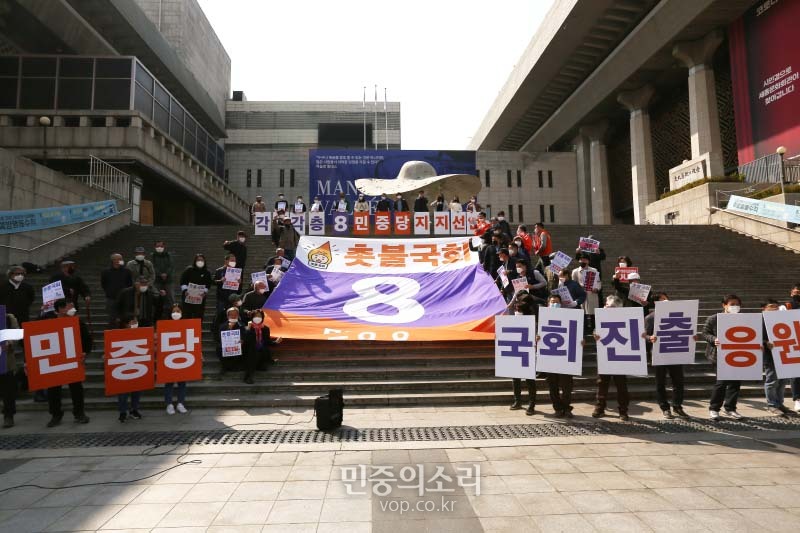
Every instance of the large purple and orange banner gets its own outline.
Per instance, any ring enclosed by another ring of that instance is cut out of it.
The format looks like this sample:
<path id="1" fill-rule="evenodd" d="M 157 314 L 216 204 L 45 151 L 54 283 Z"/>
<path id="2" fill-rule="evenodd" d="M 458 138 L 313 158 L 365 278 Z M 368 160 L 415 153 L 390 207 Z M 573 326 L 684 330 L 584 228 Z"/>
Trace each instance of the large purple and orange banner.
<path id="1" fill-rule="evenodd" d="M 494 338 L 494 316 L 503 312 L 507 306 L 493 281 L 480 265 L 477 253 L 470 250 L 470 237 L 408 240 L 395 239 L 387 240 L 303 236 L 300 241 L 295 260 L 265 305 L 267 321 L 273 335 L 290 338 L 341 340 L 420 341 L 457 340 L 489 340 Z"/>
<path id="2" fill-rule="evenodd" d="M 800 41 L 796 36 L 796 27 L 800 18 L 800 2 L 793 0 L 768 0 L 755 3 L 740 19 L 730 25 L 729 32 L 734 104 L 739 165 L 763 156 L 774 153 L 779 146 L 787 147 L 786 158 L 800 154 L 800 89 Z"/>

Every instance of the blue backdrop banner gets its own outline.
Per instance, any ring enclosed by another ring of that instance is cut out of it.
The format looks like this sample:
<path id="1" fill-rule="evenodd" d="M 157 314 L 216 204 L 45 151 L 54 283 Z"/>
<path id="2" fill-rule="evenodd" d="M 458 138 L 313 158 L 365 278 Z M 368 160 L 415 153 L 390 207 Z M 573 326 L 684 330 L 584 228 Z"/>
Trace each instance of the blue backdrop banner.
<path id="1" fill-rule="evenodd" d="M 319 196 L 323 204 L 326 215 L 326 223 L 331 224 L 330 214 L 334 211 L 341 191 L 345 193 L 350 203 L 351 211 L 359 193 L 354 185 L 355 179 L 368 178 L 393 179 L 397 177 L 403 164 L 409 161 L 424 161 L 430 163 L 439 175 L 450 174 L 462 174 L 477 175 L 476 164 L 476 153 L 472 151 L 445 150 L 309 150 L 309 192 L 308 205 L 312 202 L 315 196 Z M 373 213 L 377 202 L 377 197 L 367 197 Z M 413 198 L 406 198 L 409 202 L 413 204 Z"/>
<path id="2" fill-rule="evenodd" d="M 110 200 L 84 204 L 27 210 L 0 211 L 0 234 L 7 234 L 38 230 L 62 226 L 105 218 L 117 213 L 116 200 Z"/>

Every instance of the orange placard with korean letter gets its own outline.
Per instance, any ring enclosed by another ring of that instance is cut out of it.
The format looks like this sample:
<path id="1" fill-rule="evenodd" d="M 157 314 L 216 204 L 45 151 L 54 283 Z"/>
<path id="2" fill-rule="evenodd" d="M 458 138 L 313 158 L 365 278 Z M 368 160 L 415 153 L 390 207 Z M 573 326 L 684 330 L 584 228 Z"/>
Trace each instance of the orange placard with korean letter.
<path id="1" fill-rule="evenodd" d="M 412 230 L 411 213 L 409 212 L 394 212 L 394 233 L 397 235 L 410 235 Z"/>
<path id="2" fill-rule="evenodd" d="M 374 231 L 375 235 L 391 235 L 391 213 L 387 212 L 377 212 L 374 216 Z"/>
<path id="3" fill-rule="evenodd" d="M 358 212 L 360 213 L 354 213 L 353 218 L 353 226 L 352 231 L 353 235 L 369 235 L 370 231 L 369 218 L 369 213 L 364 212 L 364 213 Z"/>
<path id="4" fill-rule="evenodd" d="M 201 319 L 185 319 L 183 320 L 164 320 L 157 323 L 157 370 L 156 383 L 161 384 L 202 380 L 202 372 Z"/>
<path id="5" fill-rule="evenodd" d="M 154 327 L 128 329 L 106 330 L 104 335 L 105 395 L 110 396 L 132 392 L 154 389 L 155 382 L 153 338 L 154 334 Z"/>
<path id="6" fill-rule="evenodd" d="M 39 390 L 84 381 L 85 373 L 79 321 L 77 317 L 58 318 L 23 323 L 26 367 L 30 391 Z"/>

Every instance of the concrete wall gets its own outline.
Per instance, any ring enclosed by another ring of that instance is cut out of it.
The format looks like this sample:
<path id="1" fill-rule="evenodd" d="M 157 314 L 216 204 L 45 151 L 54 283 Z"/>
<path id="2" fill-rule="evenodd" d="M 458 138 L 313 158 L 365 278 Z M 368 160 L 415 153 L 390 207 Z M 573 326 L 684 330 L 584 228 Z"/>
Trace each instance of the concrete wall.
<path id="1" fill-rule="evenodd" d="M 248 146 L 226 145 L 226 165 L 229 179 L 228 186 L 241 197 L 250 202 L 254 201 L 256 195 L 261 194 L 268 204 L 275 201 L 279 192 L 284 192 L 290 199 L 302 194 L 308 201 L 309 187 L 309 147 L 283 148 L 272 148 L 255 145 Z M 248 168 L 251 174 L 251 188 L 246 187 L 246 179 Z M 290 176 L 293 169 L 295 174 L 295 187 L 290 187 Z M 257 175 L 260 170 L 262 175 L 262 187 L 257 187 Z M 280 169 L 284 170 L 284 187 L 280 186 Z"/>
<path id="2" fill-rule="evenodd" d="M 657 225 L 668 224 L 664 217 L 669 213 L 678 213 L 672 221 L 673 224 L 710 224 L 710 208 L 717 205 L 717 191 L 732 191 L 743 188 L 743 183 L 707 183 L 686 191 L 649 204 L 646 208 L 646 218 L 648 223 Z"/>
<path id="3" fill-rule="evenodd" d="M 0 149 L 0 198 L 0 211 L 42 208 L 86 203 L 110 199 L 104 193 L 87 187 L 64 175 L 4 149 Z M 130 224 L 131 220 L 130 212 L 123 214 L 94 225 L 87 229 L 30 253 L 0 246 L 0 264 L 4 273 L 6 266 L 27 261 L 43 265 L 51 263 L 64 256 Z M 81 223 L 49 229 L 0 236 L 0 245 L 29 249 L 80 228 L 89 223 Z M 129 208 L 128 204 L 118 201 L 117 206 L 119 211 Z"/>
<path id="4" fill-rule="evenodd" d="M 218 108 L 220 116 L 225 116 L 225 102 L 230 96 L 231 60 L 207 18 L 196 0 L 134 0 L 171 45 L 189 70 L 211 97 Z"/>
<path id="5" fill-rule="evenodd" d="M 800 231 L 782 227 L 780 222 L 768 219 L 735 214 L 723 211 L 716 211 L 711 218 L 711 222 L 762 241 L 776 245 L 800 254 Z M 775 265 L 778 269 L 782 265 Z"/>

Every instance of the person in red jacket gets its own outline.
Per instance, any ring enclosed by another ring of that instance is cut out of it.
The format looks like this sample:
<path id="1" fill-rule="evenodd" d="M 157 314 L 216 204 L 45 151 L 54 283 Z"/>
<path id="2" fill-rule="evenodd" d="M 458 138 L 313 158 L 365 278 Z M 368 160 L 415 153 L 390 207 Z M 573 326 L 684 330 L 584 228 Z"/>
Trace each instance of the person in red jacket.
<path id="1" fill-rule="evenodd" d="M 487 221 L 485 212 L 480 212 L 477 217 L 474 235 L 480 237 L 484 235 L 493 225 Z"/>
<path id="2" fill-rule="evenodd" d="M 526 225 L 519 225 L 516 234 L 516 238 L 520 238 L 524 247 L 529 256 L 532 252 L 534 240 L 532 235 L 528 233 Z"/>
<path id="3" fill-rule="evenodd" d="M 550 234 L 544 227 L 543 222 L 537 222 L 535 225 L 533 241 L 533 254 L 540 256 L 545 267 L 550 264 L 550 254 L 553 253 L 553 248 Z"/>

